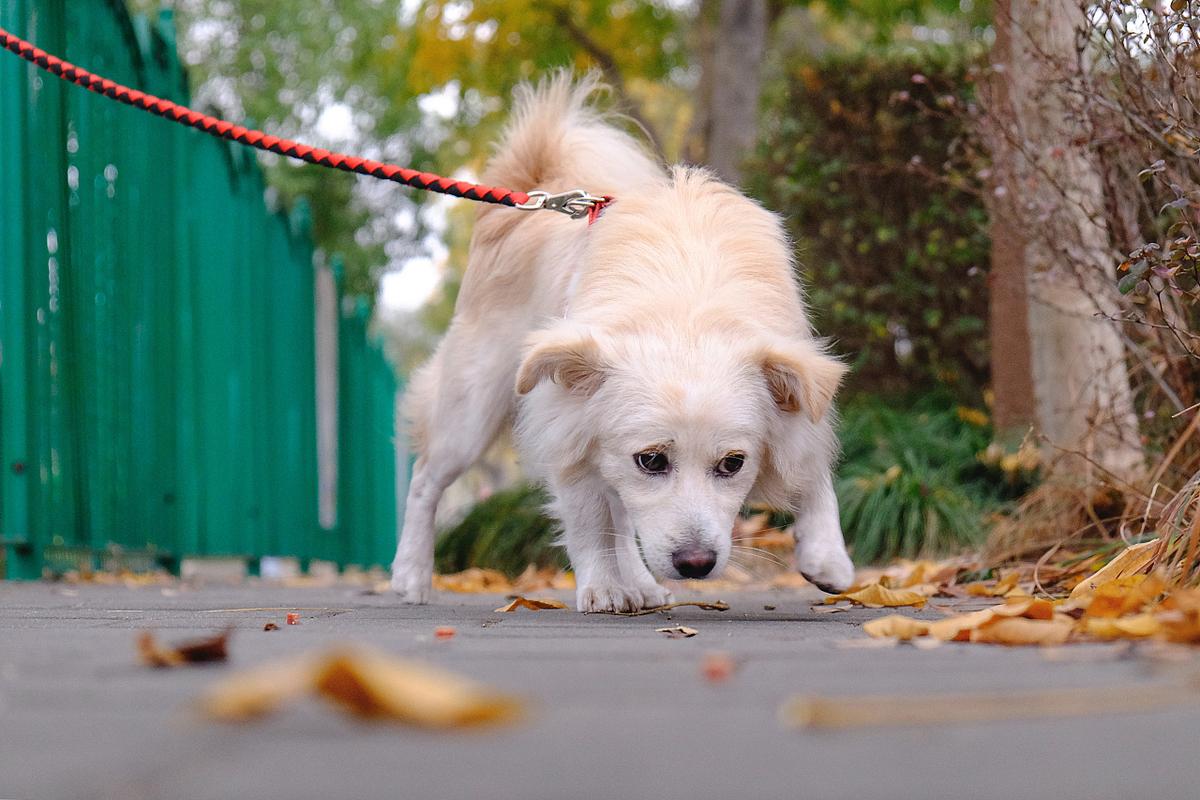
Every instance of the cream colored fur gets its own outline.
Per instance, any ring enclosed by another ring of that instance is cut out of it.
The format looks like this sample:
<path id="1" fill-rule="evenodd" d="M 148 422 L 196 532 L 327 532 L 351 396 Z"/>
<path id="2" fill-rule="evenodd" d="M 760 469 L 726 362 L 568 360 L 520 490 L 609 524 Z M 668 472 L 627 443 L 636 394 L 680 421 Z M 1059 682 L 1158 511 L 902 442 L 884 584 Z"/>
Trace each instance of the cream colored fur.
<path id="1" fill-rule="evenodd" d="M 747 500 L 797 513 L 797 568 L 828 590 L 851 584 L 854 571 L 843 545 L 831 478 L 836 449 L 830 409 L 845 367 L 825 354 L 807 320 L 786 237 L 778 218 L 701 169 L 662 168 L 630 137 L 587 104 L 597 84 L 559 75 L 535 87 L 520 88 L 512 121 L 484 176 L 484 183 L 554 192 L 577 188 L 618 198 L 594 226 L 558 214 L 485 206 L 479 211 L 466 272 L 450 329 L 434 356 L 413 378 L 407 405 L 418 454 L 393 571 L 392 588 L 411 603 L 429 600 L 436 505 L 443 490 L 477 459 L 513 418 L 525 469 L 548 486 L 576 576 L 580 611 L 629 610 L 661 604 L 671 596 L 655 579 L 680 577 L 674 561 L 683 550 L 713 552 L 716 576 L 729 560 L 734 517 Z M 635 461 L 636 453 L 660 449 L 671 462 L 665 474 L 647 474 Z M 745 457 L 739 473 L 719 475 L 715 466 L 730 453 Z"/>

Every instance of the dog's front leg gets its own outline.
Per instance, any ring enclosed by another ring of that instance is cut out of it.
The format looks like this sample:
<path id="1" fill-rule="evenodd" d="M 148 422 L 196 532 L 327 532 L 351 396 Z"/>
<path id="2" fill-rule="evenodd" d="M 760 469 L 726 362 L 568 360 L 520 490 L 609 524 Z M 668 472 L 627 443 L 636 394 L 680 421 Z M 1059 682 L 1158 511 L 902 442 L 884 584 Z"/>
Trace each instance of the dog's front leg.
<path id="1" fill-rule="evenodd" d="M 609 505 L 603 492 L 586 483 L 555 487 L 555 508 L 564 527 L 563 539 L 576 577 L 577 589 L 577 610 L 584 613 L 596 612 L 635 611 L 647 606 L 641 589 L 622 578 L 617 556 L 617 537 Z"/>
<path id="2" fill-rule="evenodd" d="M 629 520 L 628 514 L 621 500 L 610 493 L 608 500 L 614 528 L 617 565 L 623 584 L 637 589 L 641 593 L 642 607 L 649 608 L 661 606 L 671 602 L 673 598 L 670 591 L 658 583 L 645 564 L 638 547 L 635 530 Z"/>
<path id="3" fill-rule="evenodd" d="M 826 475 L 818 481 L 813 490 L 798 500 L 795 510 L 796 516 L 795 531 L 796 537 L 795 560 L 797 568 L 806 578 L 825 592 L 834 593 L 843 591 L 852 585 L 855 574 L 854 567 L 847 552 L 840 524 L 837 502 L 832 483 L 832 475 Z"/>

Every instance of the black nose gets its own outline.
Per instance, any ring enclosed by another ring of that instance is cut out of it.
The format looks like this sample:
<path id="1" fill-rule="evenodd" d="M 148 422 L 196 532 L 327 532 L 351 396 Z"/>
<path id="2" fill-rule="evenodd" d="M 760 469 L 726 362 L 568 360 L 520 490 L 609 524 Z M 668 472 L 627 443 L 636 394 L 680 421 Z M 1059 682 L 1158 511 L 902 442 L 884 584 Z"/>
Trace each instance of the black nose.
<path id="1" fill-rule="evenodd" d="M 694 548 L 684 548 L 674 552 L 672 556 L 672 562 L 677 571 L 685 578 L 702 578 L 709 574 L 715 566 L 717 557 L 716 552 L 710 549 Z"/>

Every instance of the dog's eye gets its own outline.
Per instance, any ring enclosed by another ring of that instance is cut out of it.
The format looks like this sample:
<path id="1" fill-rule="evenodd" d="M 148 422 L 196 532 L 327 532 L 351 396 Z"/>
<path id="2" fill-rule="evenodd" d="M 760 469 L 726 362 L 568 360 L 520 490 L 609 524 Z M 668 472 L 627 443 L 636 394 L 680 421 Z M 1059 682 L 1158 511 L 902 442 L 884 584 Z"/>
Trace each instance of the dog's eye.
<path id="1" fill-rule="evenodd" d="M 670 464 L 669 458 L 663 451 L 646 451 L 635 454 L 634 458 L 637 465 L 642 471 L 648 474 L 664 474 L 669 470 Z"/>
<path id="2" fill-rule="evenodd" d="M 729 477 L 734 475 L 741 470 L 745 460 L 745 456 L 739 453 L 733 453 L 724 457 L 716 463 L 715 470 L 716 474 L 723 477 Z"/>

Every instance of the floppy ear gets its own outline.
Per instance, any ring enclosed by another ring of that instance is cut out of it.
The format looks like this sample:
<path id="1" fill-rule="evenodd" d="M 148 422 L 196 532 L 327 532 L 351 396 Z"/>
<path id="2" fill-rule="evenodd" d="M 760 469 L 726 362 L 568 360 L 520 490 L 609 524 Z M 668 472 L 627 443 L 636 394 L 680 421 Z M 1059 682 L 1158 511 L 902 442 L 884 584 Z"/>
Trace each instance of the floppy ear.
<path id="1" fill-rule="evenodd" d="M 573 331 L 561 331 L 549 330 L 537 334 L 532 338 L 524 360 L 517 372 L 516 391 L 520 396 L 529 393 L 543 380 L 549 379 L 573 394 L 588 397 L 600 388 L 605 376 L 605 367 L 597 341 L 590 334 Z"/>
<path id="2" fill-rule="evenodd" d="M 762 370 L 772 397 L 778 407 L 788 413 L 806 412 L 814 422 L 819 421 L 828 411 L 841 381 L 848 369 L 844 364 L 822 353 L 810 344 L 782 348 L 769 346 L 762 355 Z"/>

